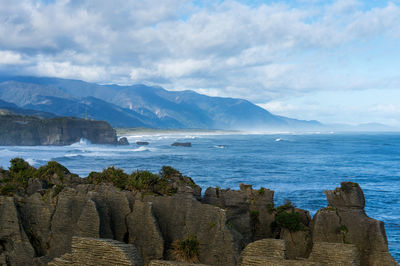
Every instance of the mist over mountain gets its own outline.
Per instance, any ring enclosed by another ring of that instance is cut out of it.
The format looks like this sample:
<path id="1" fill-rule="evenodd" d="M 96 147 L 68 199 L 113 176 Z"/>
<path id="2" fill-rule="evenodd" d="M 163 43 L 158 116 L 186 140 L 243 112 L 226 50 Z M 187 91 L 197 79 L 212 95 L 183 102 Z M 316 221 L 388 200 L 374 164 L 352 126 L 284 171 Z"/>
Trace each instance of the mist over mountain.
<path id="1" fill-rule="evenodd" d="M 168 91 L 158 86 L 134 85 L 130 86 L 108 85 L 102 85 L 76 80 L 41 77 L 0 77 L 0 99 L 4 102 L 11 104 L 14 109 L 18 108 L 43 112 L 60 116 L 70 116 L 100 120 L 105 120 L 115 127 L 140 127 L 165 128 L 211 129 L 250 130 L 280 130 L 285 129 L 308 130 L 324 128 L 322 124 L 316 121 L 305 121 L 274 115 L 262 108 L 244 99 L 239 99 L 207 96 L 191 91 Z"/>

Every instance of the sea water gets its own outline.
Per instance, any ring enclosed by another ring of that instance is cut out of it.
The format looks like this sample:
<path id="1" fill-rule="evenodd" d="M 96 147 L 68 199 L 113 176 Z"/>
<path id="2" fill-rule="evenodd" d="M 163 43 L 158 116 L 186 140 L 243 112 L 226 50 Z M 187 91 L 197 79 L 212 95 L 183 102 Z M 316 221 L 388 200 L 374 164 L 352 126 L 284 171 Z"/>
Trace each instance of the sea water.
<path id="1" fill-rule="evenodd" d="M 130 146 L 95 145 L 82 141 L 69 146 L 55 147 L 36 146 L 32 147 L 20 147 L 14 146 L 0 147 L 0 166 L 7 169 L 10 158 L 21 157 L 37 168 L 50 160 L 55 160 L 67 167 L 70 171 L 84 177 L 92 171 L 99 171 L 108 166 L 115 166 L 130 172 L 140 169 L 158 172 L 163 165 L 170 165 L 190 177 L 205 190 L 209 186 L 238 189 L 239 183 L 251 184 L 255 188 L 265 187 L 275 191 L 275 203 L 278 205 L 289 199 L 298 207 L 309 210 L 313 216 L 318 209 L 328 206 L 323 190 L 332 190 L 339 186 L 341 181 L 351 181 L 359 183 L 364 192 L 366 200 L 366 212 L 372 218 L 384 221 L 391 254 L 400 262 L 400 134 L 388 133 L 372 134 L 341 134 L 337 133 L 321 134 L 248 134 L 186 133 L 127 135 Z M 174 147 L 170 145 L 176 141 L 191 142 L 193 147 Z M 136 141 L 147 141 L 150 145 L 142 146 L 136 145 Z"/>

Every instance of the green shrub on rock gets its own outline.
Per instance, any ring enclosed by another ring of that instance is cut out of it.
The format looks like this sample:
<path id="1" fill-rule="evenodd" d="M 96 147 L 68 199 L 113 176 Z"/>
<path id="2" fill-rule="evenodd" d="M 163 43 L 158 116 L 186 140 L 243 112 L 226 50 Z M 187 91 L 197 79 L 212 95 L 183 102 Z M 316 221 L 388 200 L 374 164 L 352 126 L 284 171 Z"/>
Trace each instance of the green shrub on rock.
<path id="1" fill-rule="evenodd" d="M 70 173 L 68 169 L 62 165 L 55 161 L 49 161 L 46 165 L 42 166 L 36 171 L 34 175 L 35 177 L 43 180 L 50 181 L 53 175 L 57 175 L 61 182 L 63 182 L 64 176 Z"/>
<path id="2" fill-rule="evenodd" d="M 179 176 L 182 174 L 179 171 L 170 166 L 163 166 L 160 172 L 161 177 L 166 178 L 171 178 L 175 176 Z"/>
<path id="3" fill-rule="evenodd" d="M 173 254 L 176 260 L 183 262 L 195 263 L 199 261 L 198 259 L 199 253 L 200 244 L 196 236 L 192 235 L 187 238 L 187 239 L 179 241 L 179 240 L 174 242 L 173 245 Z"/>
<path id="4" fill-rule="evenodd" d="M 288 229 L 293 232 L 301 230 L 302 228 L 301 218 L 299 213 L 293 212 L 281 212 L 276 215 L 275 220 L 276 223 L 278 227 Z"/>
<path id="5" fill-rule="evenodd" d="M 125 173 L 122 169 L 116 168 L 113 166 L 106 169 L 104 169 L 102 173 L 96 172 L 91 172 L 87 178 L 87 182 L 94 184 L 106 183 L 110 183 L 117 187 L 121 189 L 126 189 L 126 186 L 128 182 L 129 175 Z"/>
<path id="6" fill-rule="evenodd" d="M 11 160 L 10 161 L 11 165 L 9 168 L 9 176 L 11 179 L 10 181 L 17 185 L 22 187 L 24 188 L 28 185 L 28 180 L 33 177 L 36 170 L 34 167 L 30 166 L 28 162 L 21 158 L 15 158 Z"/>
<path id="7" fill-rule="evenodd" d="M 9 183 L 4 183 L 6 184 L 1 184 L 0 189 L 0 195 L 5 196 L 12 196 L 14 192 L 15 192 L 19 189 L 18 188 L 15 184 Z"/>
<path id="8" fill-rule="evenodd" d="M 300 214 L 294 210 L 295 206 L 293 205 L 291 201 L 287 200 L 286 199 L 284 204 L 276 208 L 271 209 L 271 213 L 275 213 L 275 220 L 270 224 L 271 230 L 276 233 L 275 234 L 279 235 L 280 230 L 283 229 L 287 229 L 292 232 L 295 232 L 300 230 L 304 230 L 306 227 L 302 222 L 302 220 Z"/>

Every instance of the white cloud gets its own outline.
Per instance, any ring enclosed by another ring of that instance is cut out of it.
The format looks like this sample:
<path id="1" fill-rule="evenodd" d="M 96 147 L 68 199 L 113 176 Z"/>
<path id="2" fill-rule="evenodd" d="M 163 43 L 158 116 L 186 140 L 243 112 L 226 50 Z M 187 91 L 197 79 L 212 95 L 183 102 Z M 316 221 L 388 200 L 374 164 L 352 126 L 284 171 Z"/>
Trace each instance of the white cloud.
<path id="1" fill-rule="evenodd" d="M 11 64 L 14 65 L 23 64 L 24 62 L 20 54 L 10 51 L 0 51 L 0 65 L 7 65 Z"/>
<path id="2" fill-rule="evenodd" d="M 357 65 L 352 63 L 354 50 L 347 48 L 355 43 L 368 44 L 377 39 L 400 38 L 400 5 L 390 2 L 382 7 L 365 9 L 362 2 L 354 0 L 340 0 L 328 5 L 325 1 L 303 0 L 305 7 L 286 4 L 270 4 L 248 5 L 234 1 L 226 1 L 198 6 L 191 0 L 107 1 L 88 1 L 57 0 L 53 3 L 44 4 L 37 0 L 12 1 L 0 0 L 0 48 L 0 63 L 18 65 L 17 70 L 23 74 L 49 75 L 103 82 L 148 82 L 161 85 L 170 89 L 185 88 L 220 96 L 243 97 L 261 103 L 286 97 L 321 90 L 355 90 L 379 86 L 388 80 L 387 76 L 366 71 L 352 72 Z M 400 78 L 391 76 L 391 84 L 400 84 Z M 398 67 L 398 61 L 392 61 L 391 67 Z"/>

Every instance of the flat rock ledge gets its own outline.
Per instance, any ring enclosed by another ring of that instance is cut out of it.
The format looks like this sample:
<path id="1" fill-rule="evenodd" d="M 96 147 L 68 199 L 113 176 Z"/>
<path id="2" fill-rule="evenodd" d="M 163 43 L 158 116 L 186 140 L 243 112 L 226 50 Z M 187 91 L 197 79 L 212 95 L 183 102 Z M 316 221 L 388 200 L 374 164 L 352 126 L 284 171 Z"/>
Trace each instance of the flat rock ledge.
<path id="1" fill-rule="evenodd" d="M 55 259 L 47 264 L 50 266 L 78 265 L 99 266 L 111 266 L 115 265 L 128 266 L 142 266 L 143 264 L 142 259 L 133 244 L 126 244 L 115 240 L 107 239 L 90 238 L 82 237 L 72 237 L 72 250 L 71 254 L 66 254 L 59 258 Z"/>
<path id="2" fill-rule="evenodd" d="M 262 265 L 267 266 L 290 265 L 297 266 L 316 265 L 320 266 L 325 265 L 336 266 L 356 266 L 360 265 L 360 258 L 358 250 L 355 245 L 338 243 L 332 243 L 320 242 L 314 243 L 311 254 L 308 259 L 288 260 L 286 254 L 286 244 L 284 240 L 276 239 L 263 239 L 251 243 L 243 250 L 241 266 L 260 266 Z"/>

